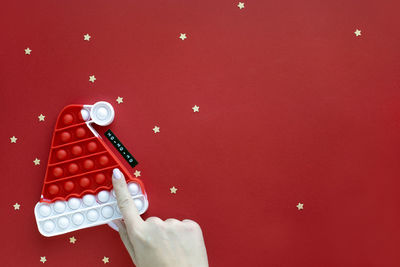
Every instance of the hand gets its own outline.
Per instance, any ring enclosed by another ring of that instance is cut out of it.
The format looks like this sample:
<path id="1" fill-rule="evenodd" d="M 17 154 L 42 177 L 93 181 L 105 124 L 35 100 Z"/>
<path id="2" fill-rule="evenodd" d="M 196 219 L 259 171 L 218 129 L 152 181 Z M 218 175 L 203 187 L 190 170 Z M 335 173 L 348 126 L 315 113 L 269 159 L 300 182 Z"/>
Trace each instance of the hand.
<path id="1" fill-rule="evenodd" d="M 113 185 L 119 208 L 124 219 L 124 221 L 117 220 L 113 222 L 118 226 L 120 236 L 134 263 L 138 267 L 187 267 L 191 266 L 196 267 L 208 267 L 208 259 L 201 228 L 197 223 L 191 220 L 185 220 L 181 221 L 174 219 L 168 219 L 164 221 L 156 217 L 150 217 L 145 221 L 141 218 L 128 190 L 123 174 L 118 169 L 114 169 L 113 174 Z"/>

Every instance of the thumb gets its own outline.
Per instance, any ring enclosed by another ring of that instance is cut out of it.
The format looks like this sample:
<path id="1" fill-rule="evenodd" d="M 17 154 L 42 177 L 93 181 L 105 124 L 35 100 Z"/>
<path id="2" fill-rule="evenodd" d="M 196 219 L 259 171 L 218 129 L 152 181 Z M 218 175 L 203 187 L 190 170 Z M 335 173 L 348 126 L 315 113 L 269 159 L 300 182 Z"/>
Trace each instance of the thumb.
<path id="1" fill-rule="evenodd" d="M 117 168 L 113 169 L 112 181 L 113 185 L 118 205 L 118 206 L 125 221 L 125 223 L 129 228 L 133 227 L 135 229 L 139 224 L 143 223 L 143 221 L 133 200 L 129 192 L 123 173 Z"/>

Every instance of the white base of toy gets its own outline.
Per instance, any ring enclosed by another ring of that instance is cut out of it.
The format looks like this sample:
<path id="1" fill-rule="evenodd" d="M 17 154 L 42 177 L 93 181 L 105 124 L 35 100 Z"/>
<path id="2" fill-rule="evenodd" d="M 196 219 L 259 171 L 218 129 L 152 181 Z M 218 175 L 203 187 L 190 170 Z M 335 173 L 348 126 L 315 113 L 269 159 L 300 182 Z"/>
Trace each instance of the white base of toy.
<path id="1" fill-rule="evenodd" d="M 38 202 L 35 207 L 34 212 L 39 232 L 43 235 L 49 237 L 59 235 L 77 230 L 104 224 L 108 224 L 114 220 L 123 218 L 118 208 L 114 192 L 110 193 L 109 191 L 101 191 L 95 196 L 90 194 L 86 195 L 81 199 L 77 198 L 72 198 L 67 201 L 57 201 L 53 203 Z M 149 202 L 148 204 L 147 196 L 135 187 L 131 191 L 132 198 L 140 214 L 143 214 L 148 208 Z M 135 185 L 134 183 L 130 183 L 130 186 Z"/>

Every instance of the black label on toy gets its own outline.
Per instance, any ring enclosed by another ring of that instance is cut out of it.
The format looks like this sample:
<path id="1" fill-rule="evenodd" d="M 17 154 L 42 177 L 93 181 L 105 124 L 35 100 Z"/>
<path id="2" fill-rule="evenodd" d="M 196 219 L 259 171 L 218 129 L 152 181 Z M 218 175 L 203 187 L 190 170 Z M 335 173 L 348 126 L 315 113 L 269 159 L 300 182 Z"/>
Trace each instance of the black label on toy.
<path id="1" fill-rule="evenodd" d="M 132 168 L 136 166 L 138 163 L 136 160 L 126 148 L 115 135 L 110 129 L 105 132 L 105 135 L 107 138 L 119 152 L 122 156 L 129 164 Z"/>

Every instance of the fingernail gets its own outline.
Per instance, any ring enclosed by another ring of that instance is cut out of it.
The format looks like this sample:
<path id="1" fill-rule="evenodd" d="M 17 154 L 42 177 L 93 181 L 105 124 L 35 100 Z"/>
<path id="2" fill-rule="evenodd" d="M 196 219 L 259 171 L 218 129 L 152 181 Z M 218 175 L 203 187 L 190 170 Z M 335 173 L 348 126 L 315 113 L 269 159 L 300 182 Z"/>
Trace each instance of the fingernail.
<path id="1" fill-rule="evenodd" d="M 115 179 L 120 179 L 122 178 L 122 174 L 120 170 L 117 168 L 116 167 L 113 171 L 113 175 Z"/>

